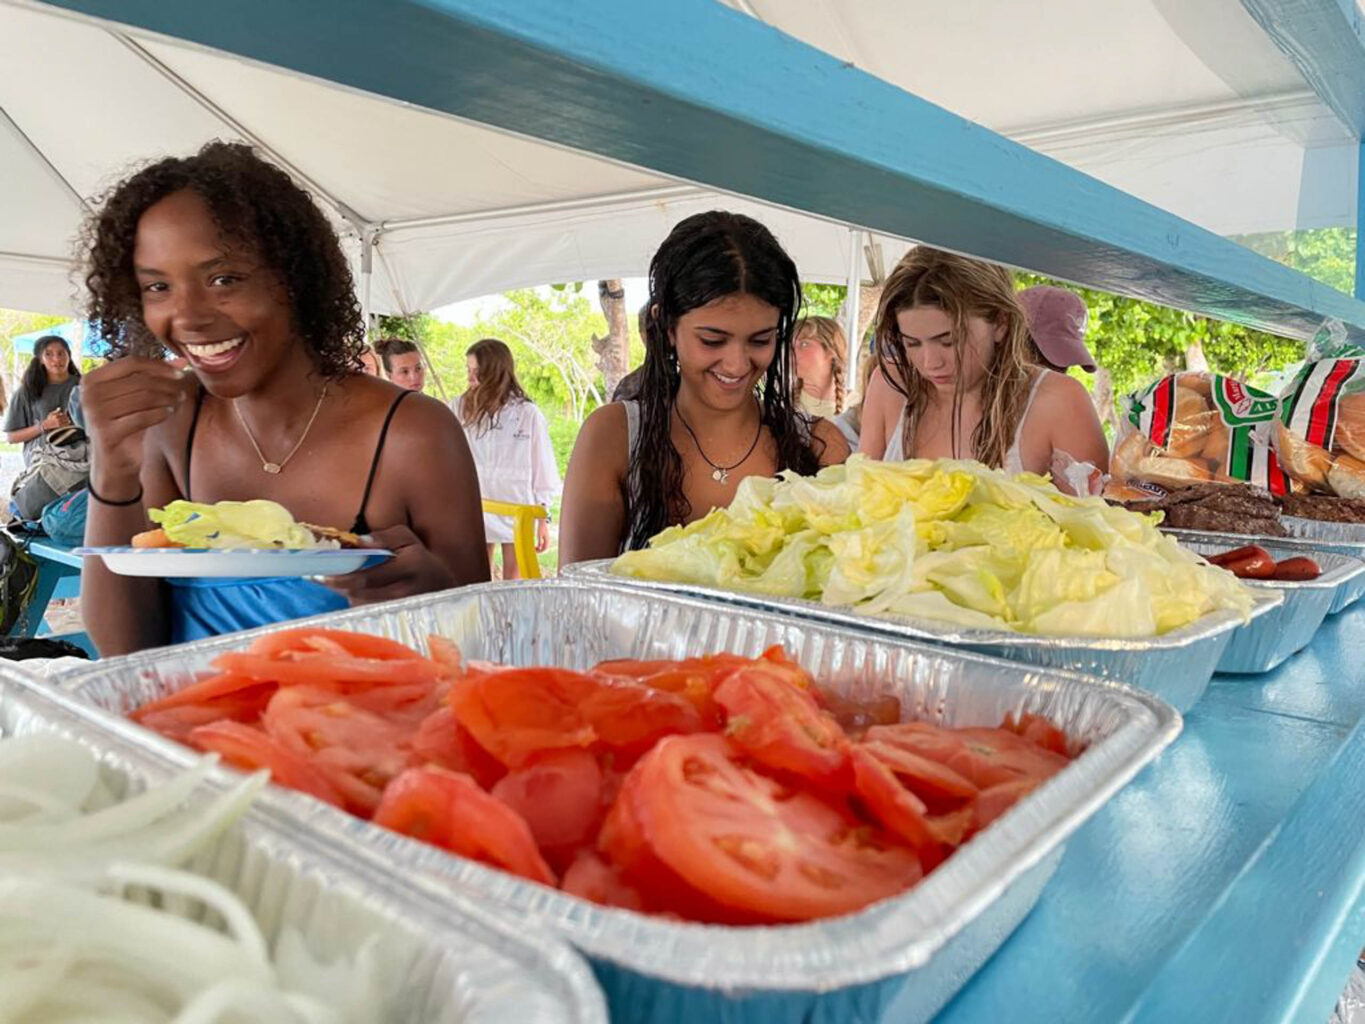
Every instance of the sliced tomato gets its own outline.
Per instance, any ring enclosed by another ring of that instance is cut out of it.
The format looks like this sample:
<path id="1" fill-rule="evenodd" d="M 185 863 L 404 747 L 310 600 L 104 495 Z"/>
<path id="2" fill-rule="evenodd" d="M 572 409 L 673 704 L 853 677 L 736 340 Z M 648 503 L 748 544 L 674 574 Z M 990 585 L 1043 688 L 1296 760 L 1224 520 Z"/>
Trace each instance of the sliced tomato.
<path id="1" fill-rule="evenodd" d="M 131 717 L 142 725 L 177 741 L 185 742 L 190 729 L 225 719 L 250 724 L 256 723 L 278 688 L 274 683 L 254 683 L 217 697 L 168 708 L 153 708 L 150 704 L 134 712 Z"/>
<path id="2" fill-rule="evenodd" d="M 973 820 L 971 807 L 940 816 L 931 816 L 925 804 L 912 792 L 900 783 L 890 768 L 862 746 L 851 751 L 856 791 L 872 818 L 893 835 L 910 845 L 919 856 L 924 870 L 928 872 L 942 862 L 962 840 Z"/>
<path id="3" fill-rule="evenodd" d="M 407 769 L 388 785 L 373 818 L 374 823 L 425 841 L 459 855 L 497 867 L 545 885 L 555 886 L 555 877 L 537 850 L 527 823 L 505 804 L 483 791 L 471 777 L 433 767 Z"/>
<path id="4" fill-rule="evenodd" d="M 732 671 L 715 689 L 715 700 L 726 711 L 726 735 L 744 752 L 767 767 L 796 774 L 826 786 L 845 784 L 848 765 L 848 739 L 834 719 L 820 709 L 809 692 L 793 683 L 788 675 L 762 664 L 752 664 Z"/>
<path id="5" fill-rule="evenodd" d="M 296 686 L 279 689 L 261 717 L 267 734 L 297 754 L 310 759 L 342 795 L 346 808 L 363 817 L 372 815 L 388 782 L 410 765 L 409 731 L 355 705 L 325 688 Z"/>
<path id="6" fill-rule="evenodd" d="M 1067 765 L 1067 759 L 1002 729 L 990 728 L 944 729 L 922 721 L 870 728 L 865 737 L 868 742 L 886 743 L 945 765 L 981 789 L 1022 778 L 1047 778 Z"/>
<path id="7" fill-rule="evenodd" d="M 506 767 L 480 746 L 467 729 L 457 721 L 450 707 L 441 707 L 422 720 L 411 743 L 413 761 L 419 766 L 425 763 L 431 763 L 449 770 L 469 774 L 485 789 L 489 789 L 507 773 Z"/>
<path id="8" fill-rule="evenodd" d="M 219 655 L 212 664 L 221 671 L 243 675 L 259 681 L 272 681 L 288 686 L 297 685 L 336 686 L 347 684 L 394 685 L 437 682 L 441 674 L 440 668 L 434 663 L 425 659 L 380 659 L 311 652 L 292 652 L 286 657 L 270 657 L 256 653 L 234 652 Z"/>
<path id="9" fill-rule="evenodd" d="M 595 688 L 580 699 L 579 708 L 584 720 L 593 729 L 598 744 L 625 754 L 637 756 L 645 752 L 659 739 L 667 735 L 702 732 L 706 727 L 701 715 L 689 701 L 680 695 L 654 689 L 636 682 L 593 678 Z"/>
<path id="10" fill-rule="evenodd" d="M 424 660 L 421 654 L 396 641 L 364 633 L 308 627 L 302 627 L 275 632 L 258 638 L 249 648 L 250 653 L 273 658 L 286 653 L 339 652 L 356 658 L 386 660 Z"/>
<path id="11" fill-rule="evenodd" d="M 637 682 L 653 689 L 677 695 L 691 703 L 709 727 L 719 727 L 722 720 L 721 713 L 712 696 L 715 687 L 726 674 L 735 668 L 752 663 L 752 659 L 730 654 L 717 654 L 703 657 L 679 660 L 616 660 L 599 663 L 592 671 L 594 675 L 611 680 L 623 680 Z"/>
<path id="12" fill-rule="evenodd" d="M 1068 742 L 1066 734 L 1044 717 L 1031 713 L 1022 713 L 1017 717 L 1011 713 L 1006 716 L 1001 728 L 1014 733 L 1043 748 L 1063 756 L 1068 756 Z"/>
<path id="13" fill-rule="evenodd" d="M 227 696 L 264 685 L 274 689 L 274 684 L 262 684 L 257 680 L 246 676 L 229 673 L 221 673 L 196 681 L 181 689 L 143 705 L 130 714 L 134 720 L 139 720 L 144 715 L 183 706 L 221 699 Z"/>
<path id="14" fill-rule="evenodd" d="M 602 795 L 603 777 L 600 767 L 592 754 L 579 748 L 545 752 L 525 765 L 512 770 L 492 788 L 491 792 L 526 820 L 538 845 L 544 851 L 563 851 L 567 848 L 581 846 L 595 836 L 603 818 Z"/>
<path id="15" fill-rule="evenodd" d="M 1014 781 L 1002 783 L 981 791 L 973 803 L 972 831 L 976 832 L 985 828 L 1002 815 L 1021 799 L 1041 785 L 1043 780 L 1032 778 L 1021 778 Z"/>
<path id="16" fill-rule="evenodd" d="M 249 771 L 268 769 L 273 781 L 279 785 L 305 793 L 338 807 L 344 805 L 341 796 L 323 773 L 303 757 L 283 746 L 257 728 L 237 722 L 223 720 L 193 729 L 188 736 L 188 744 L 207 752 L 217 752 L 229 763 Z"/>
<path id="17" fill-rule="evenodd" d="M 519 668 L 487 673 L 471 673 L 453 684 L 449 699 L 456 716 L 483 748 L 508 767 L 516 767 L 547 750 L 590 747 L 598 737 L 586 720 L 579 704 L 598 690 L 598 684 L 588 676 L 557 668 Z"/>
<path id="18" fill-rule="evenodd" d="M 431 660 L 437 664 L 442 671 L 442 678 L 447 681 L 453 681 L 464 674 L 463 658 L 459 647 L 454 641 L 439 635 L 433 634 L 428 637 L 428 648 Z"/>
<path id="19" fill-rule="evenodd" d="M 644 912 L 646 908 L 645 900 L 639 889 L 632 884 L 621 871 L 592 850 L 582 850 L 562 877 L 561 888 L 566 893 L 606 906 Z"/>
<path id="20" fill-rule="evenodd" d="M 900 747 L 877 741 L 863 743 L 864 749 L 888 767 L 900 782 L 932 809 L 952 809 L 974 798 L 979 788 L 958 773 L 939 762 Z"/>
<path id="21" fill-rule="evenodd" d="M 919 860 L 911 849 L 883 840 L 839 808 L 805 791 L 793 791 L 737 762 L 741 752 L 722 736 L 704 735 L 665 737 L 636 766 L 637 781 L 627 780 L 621 800 L 630 799 L 648 848 L 684 881 L 722 904 L 774 921 L 800 921 L 848 913 L 903 890 L 922 876 Z"/>

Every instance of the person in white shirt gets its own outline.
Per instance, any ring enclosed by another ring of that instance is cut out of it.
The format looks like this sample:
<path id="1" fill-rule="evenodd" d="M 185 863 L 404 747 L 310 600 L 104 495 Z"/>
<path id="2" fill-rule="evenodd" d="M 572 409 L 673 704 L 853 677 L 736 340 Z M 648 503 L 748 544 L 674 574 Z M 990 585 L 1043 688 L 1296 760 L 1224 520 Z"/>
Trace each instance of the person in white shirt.
<path id="1" fill-rule="evenodd" d="M 466 432 L 477 468 L 483 498 L 520 504 L 539 504 L 547 509 L 562 487 L 544 415 L 527 396 L 516 378 L 513 354 L 503 341 L 486 337 L 467 349 L 468 390 L 457 399 L 454 408 Z M 504 579 L 518 578 L 511 518 L 484 514 L 490 564 L 501 545 Z M 542 553 L 549 548 L 549 521 L 539 520 L 536 549 Z"/>

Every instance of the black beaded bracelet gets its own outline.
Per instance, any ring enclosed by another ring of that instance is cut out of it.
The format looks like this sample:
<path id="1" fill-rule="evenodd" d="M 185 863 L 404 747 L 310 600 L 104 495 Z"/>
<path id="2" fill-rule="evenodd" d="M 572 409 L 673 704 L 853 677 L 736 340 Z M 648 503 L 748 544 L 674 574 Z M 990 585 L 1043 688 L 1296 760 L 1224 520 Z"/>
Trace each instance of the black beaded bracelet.
<path id="1" fill-rule="evenodd" d="M 87 489 L 90 495 L 93 499 L 101 504 L 112 507 L 126 507 L 138 504 L 143 500 L 143 490 L 140 485 L 137 495 L 131 499 L 119 501 L 110 500 L 99 495 L 93 486 L 93 482 L 87 482 Z"/>

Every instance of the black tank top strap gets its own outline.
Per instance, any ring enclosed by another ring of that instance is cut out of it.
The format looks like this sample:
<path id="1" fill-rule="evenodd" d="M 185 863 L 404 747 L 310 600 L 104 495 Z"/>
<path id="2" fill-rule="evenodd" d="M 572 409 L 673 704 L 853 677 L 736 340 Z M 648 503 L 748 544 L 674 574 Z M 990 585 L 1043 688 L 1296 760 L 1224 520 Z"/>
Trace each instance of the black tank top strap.
<path id="1" fill-rule="evenodd" d="M 404 390 L 395 398 L 388 411 L 379 435 L 359 510 L 350 532 L 362 535 L 370 533 L 370 529 L 366 515 L 366 510 L 389 429 L 395 414 L 401 402 L 414 392 Z"/>
<path id="2" fill-rule="evenodd" d="M 193 447 L 197 429 L 198 422 L 204 399 L 205 391 L 201 386 L 196 393 L 194 412 L 187 435 L 185 461 L 184 497 L 186 501 L 191 501 Z"/>

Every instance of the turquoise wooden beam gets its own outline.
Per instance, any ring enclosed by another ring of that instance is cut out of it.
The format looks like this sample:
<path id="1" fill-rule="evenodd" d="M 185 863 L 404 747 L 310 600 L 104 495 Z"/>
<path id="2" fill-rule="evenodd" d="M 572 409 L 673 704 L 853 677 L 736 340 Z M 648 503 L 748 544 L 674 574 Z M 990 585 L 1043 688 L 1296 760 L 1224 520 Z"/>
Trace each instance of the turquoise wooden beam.
<path id="1" fill-rule="evenodd" d="M 229 6 L 145 0 L 57 0 L 51 5 L 156 31 L 367 91 L 876 230 L 920 240 L 1080 283 L 1298 337 L 1310 336 L 1324 317 L 1338 317 L 1365 338 L 1365 304 L 939 108 L 710 0 L 678 0 L 665 4 L 604 0 L 242 0 Z"/>
<path id="2" fill-rule="evenodd" d="M 1330 110 L 1359 138 L 1365 138 L 1365 26 L 1355 0 L 1242 0 L 1243 6 L 1295 65 L 1307 83 Z"/>
<path id="3" fill-rule="evenodd" d="M 1358 147 L 1357 172 L 1356 238 L 1355 261 L 1355 273 L 1354 294 L 1357 299 L 1365 299 L 1365 141 Z"/>

